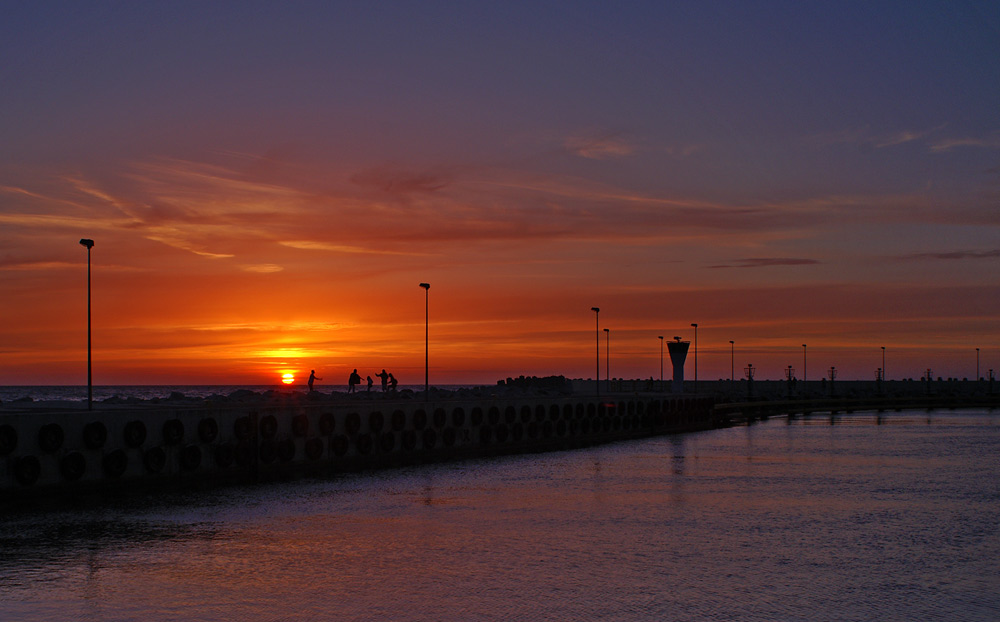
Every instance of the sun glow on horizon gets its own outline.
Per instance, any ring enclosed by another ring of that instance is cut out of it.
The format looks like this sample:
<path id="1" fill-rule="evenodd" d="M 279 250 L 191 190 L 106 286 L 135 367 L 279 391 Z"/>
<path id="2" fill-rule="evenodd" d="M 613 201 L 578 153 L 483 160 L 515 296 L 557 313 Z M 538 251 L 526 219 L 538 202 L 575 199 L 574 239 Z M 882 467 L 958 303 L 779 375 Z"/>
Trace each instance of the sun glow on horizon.
<path id="1" fill-rule="evenodd" d="M 293 384 L 295 380 L 295 376 L 294 373 L 282 373 L 282 383 L 288 385 Z"/>

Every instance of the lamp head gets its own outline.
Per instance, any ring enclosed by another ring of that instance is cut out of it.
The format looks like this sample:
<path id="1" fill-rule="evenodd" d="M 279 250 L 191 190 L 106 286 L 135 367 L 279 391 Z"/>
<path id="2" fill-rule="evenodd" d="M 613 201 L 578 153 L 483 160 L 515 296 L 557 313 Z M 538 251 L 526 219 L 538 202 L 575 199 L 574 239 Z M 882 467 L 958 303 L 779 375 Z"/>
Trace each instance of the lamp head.
<path id="1" fill-rule="evenodd" d="M 420 287 L 426 289 L 424 290 L 429 290 L 430 284 L 428 283 L 420 283 L 419 285 Z"/>
<path id="2" fill-rule="evenodd" d="M 603 331 L 609 333 L 610 331 L 610 329 L 608 328 L 604 328 Z"/>
<path id="3" fill-rule="evenodd" d="M 600 311 L 599 307 L 592 307 L 591 310 L 595 312 L 599 312 Z"/>
<path id="4" fill-rule="evenodd" d="M 91 239 L 82 239 L 78 242 L 82 245 L 88 248 L 88 250 L 94 246 L 94 241 Z"/>

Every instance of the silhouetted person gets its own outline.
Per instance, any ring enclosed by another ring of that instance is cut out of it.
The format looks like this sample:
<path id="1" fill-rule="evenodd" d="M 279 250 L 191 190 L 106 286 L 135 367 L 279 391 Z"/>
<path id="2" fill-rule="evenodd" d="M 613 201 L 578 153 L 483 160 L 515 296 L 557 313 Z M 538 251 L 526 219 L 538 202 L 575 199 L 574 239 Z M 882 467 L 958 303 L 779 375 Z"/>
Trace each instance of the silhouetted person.
<path id="1" fill-rule="evenodd" d="M 387 391 L 387 385 L 389 374 L 388 375 L 384 368 L 379 374 L 375 376 L 380 378 L 383 392 Z"/>
<path id="2" fill-rule="evenodd" d="M 317 378 L 315 375 L 315 370 L 311 370 L 311 372 L 307 382 L 308 386 L 308 390 L 311 392 L 314 390 L 313 387 L 315 380 L 322 380 L 322 378 Z"/>
<path id="3" fill-rule="evenodd" d="M 349 377 L 349 393 L 355 392 L 355 386 L 361 382 L 360 376 L 355 368 Z"/>
<path id="4" fill-rule="evenodd" d="M 395 392 L 398 381 L 391 373 L 388 375 L 390 388 L 393 392 L 394 390 Z"/>
<path id="5" fill-rule="evenodd" d="M 371 375 L 367 376 L 367 392 L 371 393 L 370 392 L 371 388 L 373 384 L 373 380 L 371 376 L 369 376 Z"/>

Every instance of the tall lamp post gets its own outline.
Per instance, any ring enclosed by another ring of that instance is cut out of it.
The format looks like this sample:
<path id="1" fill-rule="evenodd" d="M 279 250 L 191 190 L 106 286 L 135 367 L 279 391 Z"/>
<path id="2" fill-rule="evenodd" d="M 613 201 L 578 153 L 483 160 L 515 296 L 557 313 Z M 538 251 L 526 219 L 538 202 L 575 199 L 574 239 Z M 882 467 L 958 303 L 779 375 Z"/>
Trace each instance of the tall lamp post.
<path id="1" fill-rule="evenodd" d="M 660 341 L 660 388 L 662 392 L 663 386 L 663 336 L 657 336 Z"/>
<path id="2" fill-rule="evenodd" d="M 886 368 L 885 363 L 885 354 L 886 348 L 885 346 L 881 346 L 882 354 L 882 378 L 883 382 L 886 378 L 885 373 Z"/>
<path id="3" fill-rule="evenodd" d="M 87 349 L 88 405 L 88 410 L 92 410 L 92 352 L 91 329 L 91 267 L 90 252 L 95 243 L 92 239 L 82 239 L 78 242 L 87 248 Z"/>
<path id="4" fill-rule="evenodd" d="M 598 397 L 600 393 L 599 388 L 599 337 L 600 333 L 599 322 L 599 317 L 600 307 L 592 307 L 591 310 L 595 312 L 596 348 L 596 369 L 595 373 L 596 391 Z"/>
<path id="5" fill-rule="evenodd" d="M 803 350 L 803 383 L 805 383 L 807 379 L 807 368 L 806 364 L 807 358 L 807 344 L 802 344 Z"/>
<path id="6" fill-rule="evenodd" d="M 429 287 L 430 287 L 429 283 L 420 283 L 419 286 L 425 290 L 425 399 L 429 399 Z"/>
<path id="7" fill-rule="evenodd" d="M 734 383 L 734 340 L 730 340 L 729 342 L 731 345 L 731 384 L 730 389 L 732 390 Z"/>
<path id="8" fill-rule="evenodd" d="M 697 333 L 698 323 L 691 323 L 691 325 L 694 329 L 694 333 L 695 337 L 694 342 L 694 391 L 696 395 L 698 392 L 698 356 Z"/>
<path id="9" fill-rule="evenodd" d="M 980 349 L 978 346 L 976 349 L 976 357 L 977 361 L 976 366 L 976 382 L 978 382 L 980 377 Z"/>
<path id="10" fill-rule="evenodd" d="M 607 390 L 610 394 L 611 389 L 610 384 L 610 328 L 605 328 L 603 329 L 606 334 L 606 374 Z"/>

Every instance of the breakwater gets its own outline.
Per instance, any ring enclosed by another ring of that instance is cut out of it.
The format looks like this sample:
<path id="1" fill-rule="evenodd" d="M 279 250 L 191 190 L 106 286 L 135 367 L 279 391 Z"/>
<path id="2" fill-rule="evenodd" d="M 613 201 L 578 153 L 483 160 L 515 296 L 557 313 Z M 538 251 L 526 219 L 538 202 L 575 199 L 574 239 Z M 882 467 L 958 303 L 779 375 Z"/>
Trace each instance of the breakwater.
<path id="1" fill-rule="evenodd" d="M 575 448 L 632 438 L 712 428 L 719 425 L 712 398 L 659 395 L 472 397 L 394 400 L 364 400 L 308 399 L 299 393 L 240 401 L 178 400 L 137 404 L 101 404 L 93 412 L 72 408 L 8 408 L 0 413 L 0 495 L 5 499 L 124 489 L 150 489 L 275 480 L 455 459 Z"/>
<path id="2" fill-rule="evenodd" d="M 828 413 L 833 414 L 866 411 L 884 412 L 888 411 L 921 410 L 993 409 L 1000 408 L 1000 395 L 990 394 L 966 395 L 961 394 L 941 395 L 875 395 L 866 396 L 822 397 L 807 399 L 760 399 L 752 401 L 718 401 L 713 407 L 715 414 L 714 419 L 722 425 L 738 424 L 772 416 L 783 415 L 793 416 Z"/>

